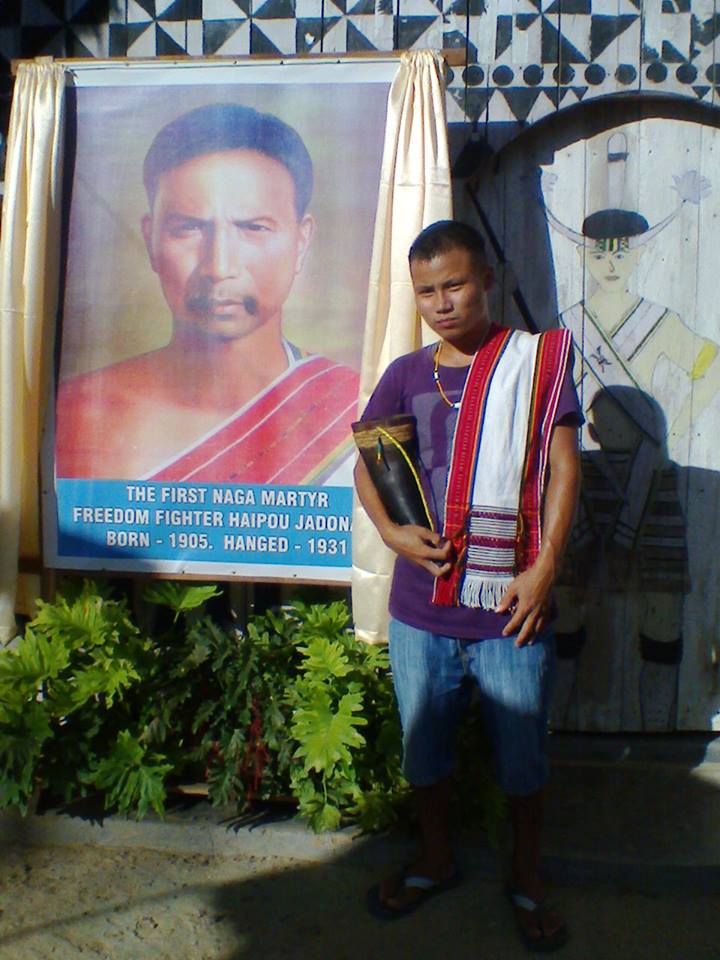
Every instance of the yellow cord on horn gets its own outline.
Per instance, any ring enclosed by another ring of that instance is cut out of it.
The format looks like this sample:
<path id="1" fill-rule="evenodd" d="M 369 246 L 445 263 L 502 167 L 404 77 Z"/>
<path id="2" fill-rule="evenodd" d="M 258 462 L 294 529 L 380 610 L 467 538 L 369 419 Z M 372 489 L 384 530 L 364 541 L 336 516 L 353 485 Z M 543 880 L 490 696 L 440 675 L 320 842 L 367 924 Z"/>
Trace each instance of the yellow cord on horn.
<path id="1" fill-rule="evenodd" d="M 435 528 L 425 496 L 419 476 L 415 467 L 404 448 L 394 437 L 381 427 L 378 427 L 378 432 L 393 444 L 399 450 L 410 469 L 421 496 L 423 505 L 430 527 L 431 531 L 435 532 Z"/>

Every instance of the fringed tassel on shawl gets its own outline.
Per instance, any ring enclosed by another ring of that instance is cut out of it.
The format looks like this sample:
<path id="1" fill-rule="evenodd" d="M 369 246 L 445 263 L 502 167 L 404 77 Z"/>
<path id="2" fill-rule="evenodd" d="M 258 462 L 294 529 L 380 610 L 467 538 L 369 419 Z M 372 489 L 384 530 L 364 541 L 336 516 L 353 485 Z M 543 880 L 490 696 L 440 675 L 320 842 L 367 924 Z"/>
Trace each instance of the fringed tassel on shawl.
<path id="1" fill-rule="evenodd" d="M 512 582 L 513 577 L 491 578 L 477 578 L 466 575 L 461 594 L 461 606 L 493 610 L 499 605 L 506 590 Z"/>

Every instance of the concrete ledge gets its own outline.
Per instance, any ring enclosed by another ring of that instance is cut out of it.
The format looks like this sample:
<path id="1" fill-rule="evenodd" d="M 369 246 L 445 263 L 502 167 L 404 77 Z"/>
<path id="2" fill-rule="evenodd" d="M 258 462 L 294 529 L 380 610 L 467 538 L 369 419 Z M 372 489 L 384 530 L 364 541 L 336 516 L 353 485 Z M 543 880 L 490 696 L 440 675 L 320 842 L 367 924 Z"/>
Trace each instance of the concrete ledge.
<path id="1" fill-rule="evenodd" d="M 666 763 L 683 767 L 694 767 L 704 764 L 720 764 L 720 738 L 717 734 L 687 733 L 667 735 L 649 734 L 585 734 L 553 732 L 548 739 L 548 750 L 551 761 L 585 763 L 619 763 L 623 762 Z"/>
<path id="2" fill-rule="evenodd" d="M 547 793 L 544 853 L 549 874 L 573 882 L 608 880 L 647 890 L 657 882 L 720 892 L 720 764 L 714 760 L 718 747 L 704 738 L 681 740 L 648 738 L 564 737 L 551 737 L 552 774 Z M 270 811 L 254 817 L 239 816 L 233 808 L 214 808 L 205 801 L 183 801 L 170 810 L 163 821 L 152 815 L 140 822 L 106 814 L 88 801 L 25 818 L 9 814 L 0 814 L 0 845 L 137 847 L 177 853 L 227 857 L 279 858 L 312 863 L 353 860 L 378 864 L 403 862 L 413 847 L 408 836 L 362 837 L 355 828 L 317 835 L 285 812 Z M 503 869 L 503 856 L 489 849 L 484 836 L 467 832 L 461 842 L 468 864 L 493 876 Z"/>
<path id="3" fill-rule="evenodd" d="M 409 838 L 398 836 L 363 837 L 351 829 L 316 836 L 297 820 L 238 825 L 237 819 L 202 802 L 189 813 L 171 813 L 164 821 L 151 817 L 139 822 L 112 815 L 101 820 L 53 811 L 25 818 L 9 814 L 0 814 L 0 849 L 11 846 L 70 847 L 93 845 L 98 847 L 147 849 L 179 855 L 196 855 L 232 858 L 278 859 L 309 864 L 337 863 L 368 864 L 381 873 L 409 858 L 414 845 Z M 602 884 L 647 893 L 720 893 L 720 865 L 691 863 L 645 862 L 640 858 L 628 859 L 608 843 L 605 856 L 586 856 L 568 841 L 563 852 L 547 848 L 543 858 L 544 872 L 552 882 L 565 885 Z M 468 874 L 499 878 L 506 876 L 506 855 L 490 849 L 482 837 L 467 835 L 459 841 L 460 858 Z M 565 836 L 570 839 L 584 831 L 581 820 L 566 825 Z"/>
<path id="4" fill-rule="evenodd" d="M 87 813 L 79 803 L 63 811 L 54 810 L 26 817 L 7 813 L 0 815 L 0 845 L 20 844 L 53 846 L 90 844 L 115 848 L 136 847 L 172 852 L 215 856 L 278 857 L 301 861 L 320 862 L 332 860 L 347 853 L 356 843 L 367 843 L 371 838 L 358 839 L 358 830 L 350 829 L 316 835 L 299 821 L 292 819 L 251 819 L 238 817 L 234 807 L 214 808 L 205 800 L 180 809 L 170 810 L 163 820 L 151 814 L 140 821 L 115 815 L 102 815 L 97 811 Z"/>

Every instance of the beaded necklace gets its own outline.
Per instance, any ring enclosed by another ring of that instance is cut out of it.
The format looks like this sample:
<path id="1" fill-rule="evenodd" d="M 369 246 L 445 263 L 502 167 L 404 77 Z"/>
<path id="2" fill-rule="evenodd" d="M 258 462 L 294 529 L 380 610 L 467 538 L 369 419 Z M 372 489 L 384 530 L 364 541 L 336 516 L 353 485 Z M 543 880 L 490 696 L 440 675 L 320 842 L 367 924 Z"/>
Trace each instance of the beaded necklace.
<path id="1" fill-rule="evenodd" d="M 439 367 L 440 355 L 442 347 L 442 341 L 440 341 L 435 351 L 434 356 L 433 378 L 437 389 L 444 402 L 450 407 L 454 409 L 460 409 L 461 401 L 452 402 L 448 397 L 444 390 L 440 380 L 439 371 Z"/>

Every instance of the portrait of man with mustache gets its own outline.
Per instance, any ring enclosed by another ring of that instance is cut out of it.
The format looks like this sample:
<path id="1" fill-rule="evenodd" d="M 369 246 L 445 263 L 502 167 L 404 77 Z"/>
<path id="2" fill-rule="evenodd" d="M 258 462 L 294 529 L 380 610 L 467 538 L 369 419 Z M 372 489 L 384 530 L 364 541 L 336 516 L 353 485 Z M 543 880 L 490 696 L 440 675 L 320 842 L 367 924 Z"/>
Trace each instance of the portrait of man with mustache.
<path id="1" fill-rule="evenodd" d="M 173 319 L 169 342 L 157 349 L 60 381 L 56 410 L 56 476 L 65 477 L 198 482 L 236 482 L 265 484 L 340 483 L 349 462 L 350 428 L 357 399 L 358 377 L 350 367 L 322 356 L 305 354 L 282 335 L 283 307 L 306 258 L 316 224 L 308 208 L 313 188 L 313 165 L 306 146 L 296 130 L 276 116 L 234 103 L 213 103 L 178 116 L 157 133 L 145 158 L 142 174 L 149 207 L 140 224 L 147 254 Z"/>

